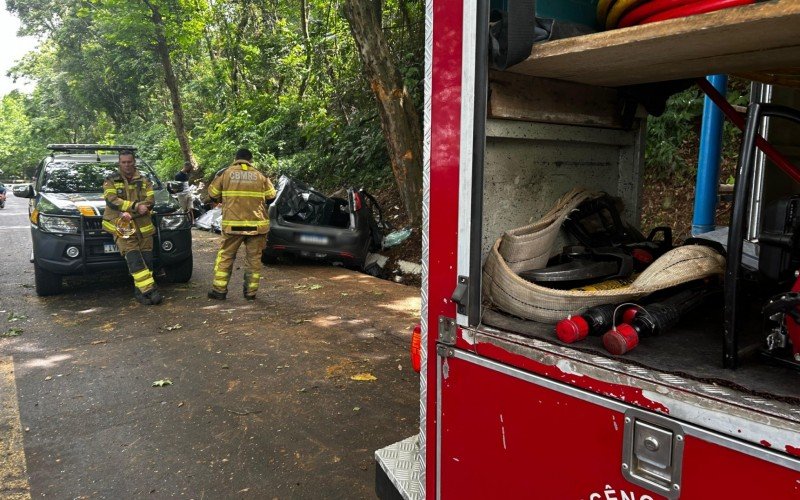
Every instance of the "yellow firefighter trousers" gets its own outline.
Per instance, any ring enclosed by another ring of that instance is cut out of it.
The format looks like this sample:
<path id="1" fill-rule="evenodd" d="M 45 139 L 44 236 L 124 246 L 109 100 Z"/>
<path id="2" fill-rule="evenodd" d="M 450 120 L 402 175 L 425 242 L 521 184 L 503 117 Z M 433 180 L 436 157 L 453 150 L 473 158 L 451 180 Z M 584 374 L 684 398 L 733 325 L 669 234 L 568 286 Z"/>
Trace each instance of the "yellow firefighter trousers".
<path id="1" fill-rule="evenodd" d="M 262 252 L 266 246 L 266 234 L 254 235 L 224 235 L 215 261 L 213 287 L 216 292 L 226 293 L 234 260 L 237 252 L 243 242 L 245 246 L 247 266 L 244 278 L 244 294 L 248 296 L 255 296 L 259 286 L 260 274 L 262 266 L 261 261 Z"/>
<path id="2" fill-rule="evenodd" d="M 127 264 L 129 272 L 134 280 L 135 287 L 142 293 L 146 293 L 155 288 L 155 282 L 151 270 L 152 264 L 153 236 L 143 236 L 137 231 L 134 235 L 128 238 L 115 237 L 115 243 L 120 251 Z"/>

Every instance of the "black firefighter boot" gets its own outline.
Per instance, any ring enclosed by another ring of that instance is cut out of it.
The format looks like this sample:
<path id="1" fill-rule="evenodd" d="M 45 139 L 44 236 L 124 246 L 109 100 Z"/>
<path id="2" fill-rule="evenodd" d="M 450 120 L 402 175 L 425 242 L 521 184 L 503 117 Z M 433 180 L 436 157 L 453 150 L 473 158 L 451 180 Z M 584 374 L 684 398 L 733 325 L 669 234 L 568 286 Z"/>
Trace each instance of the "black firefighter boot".
<path id="1" fill-rule="evenodd" d="M 160 293 L 158 289 L 155 287 L 142 295 L 149 300 L 152 305 L 157 305 L 163 302 L 163 297 Z"/>
<path id="2" fill-rule="evenodd" d="M 207 294 L 208 298 L 218 300 L 226 300 L 227 294 L 228 293 L 219 292 L 215 290 L 211 289 Z"/>
<path id="3" fill-rule="evenodd" d="M 157 305 L 163 302 L 163 297 L 160 293 L 156 287 L 147 292 L 143 293 L 137 288 L 135 288 L 135 297 L 137 301 L 144 305 Z"/>

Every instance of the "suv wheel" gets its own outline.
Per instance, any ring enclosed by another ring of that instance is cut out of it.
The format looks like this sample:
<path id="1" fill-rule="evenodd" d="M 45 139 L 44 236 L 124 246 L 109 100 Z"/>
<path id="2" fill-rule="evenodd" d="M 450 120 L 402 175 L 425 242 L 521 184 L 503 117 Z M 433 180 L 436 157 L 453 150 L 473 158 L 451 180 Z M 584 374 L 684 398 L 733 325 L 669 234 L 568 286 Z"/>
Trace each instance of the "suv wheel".
<path id="1" fill-rule="evenodd" d="M 263 252 L 262 253 L 261 260 L 264 265 L 272 265 L 277 264 L 278 260 L 277 256 L 273 254 L 269 254 L 265 251 Z"/>
<path id="2" fill-rule="evenodd" d="M 169 266 L 165 266 L 164 269 L 168 281 L 172 283 L 185 283 L 189 281 L 192 275 L 193 269 L 193 257 L 189 256 L 187 259 L 177 264 Z"/>
<path id="3" fill-rule="evenodd" d="M 58 294 L 62 291 L 62 276 L 43 269 L 34 261 L 35 283 L 36 292 L 38 296 L 48 296 Z"/>

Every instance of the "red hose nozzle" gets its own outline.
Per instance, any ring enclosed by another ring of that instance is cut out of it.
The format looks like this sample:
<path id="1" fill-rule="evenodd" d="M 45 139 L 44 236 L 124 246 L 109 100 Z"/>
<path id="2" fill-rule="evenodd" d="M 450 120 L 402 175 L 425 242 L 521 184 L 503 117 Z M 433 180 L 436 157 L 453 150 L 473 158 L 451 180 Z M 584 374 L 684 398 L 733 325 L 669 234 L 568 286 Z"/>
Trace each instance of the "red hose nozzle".
<path id="1" fill-rule="evenodd" d="M 634 320 L 640 311 L 640 307 L 629 307 L 624 309 L 621 316 L 621 323 L 628 324 L 632 324 Z"/>
<path id="2" fill-rule="evenodd" d="M 607 351 L 615 355 L 621 355 L 631 350 L 638 345 L 639 339 L 638 333 L 631 325 L 623 323 L 605 333 L 602 338 L 603 344 Z"/>
<path id="3" fill-rule="evenodd" d="M 581 340 L 587 336 L 589 332 L 589 326 L 586 320 L 581 316 L 574 316 L 563 319 L 556 324 L 556 332 L 557 336 L 562 342 L 571 343 Z"/>

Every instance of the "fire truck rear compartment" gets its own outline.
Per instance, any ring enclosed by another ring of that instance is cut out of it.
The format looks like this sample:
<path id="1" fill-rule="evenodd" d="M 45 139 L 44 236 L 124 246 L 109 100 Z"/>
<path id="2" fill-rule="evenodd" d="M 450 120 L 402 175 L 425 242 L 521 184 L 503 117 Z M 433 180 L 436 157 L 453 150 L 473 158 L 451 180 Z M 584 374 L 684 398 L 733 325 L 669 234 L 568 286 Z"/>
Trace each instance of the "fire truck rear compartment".
<path id="1" fill-rule="evenodd" d="M 642 174 L 644 155 L 646 118 L 640 113 L 630 129 L 623 128 L 614 116 L 615 108 L 608 104 L 610 89 L 569 84 L 565 87 L 554 86 L 552 81 L 494 74 L 490 78 L 489 115 L 486 125 L 486 141 L 483 172 L 483 208 L 479 218 L 473 213 L 473 221 L 480 220 L 482 231 L 480 246 L 481 263 L 485 262 L 492 245 L 503 232 L 532 223 L 545 213 L 562 194 L 575 187 L 604 191 L 621 198 L 625 205 L 624 219 L 638 227 L 640 221 Z M 622 356 L 612 356 L 604 349 L 599 337 L 590 337 L 572 345 L 561 343 L 555 336 L 554 325 L 519 319 L 484 303 L 481 307 L 480 324 L 474 330 L 496 339 L 514 343 L 523 338 L 537 339 L 574 352 L 579 357 L 608 359 L 662 376 L 674 375 L 703 385 L 724 388 L 757 400 L 773 401 L 788 411 L 784 415 L 800 423 L 800 415 L 789 407 L 800 408 L 800 388 L 797 384 L 798 370 L 766 363 L 756 355 L 746 358 L 737 370 L 723 369 L 722 304 L 710 305 L 682 320 L 678 326 L 664 335 L 645 339 L 632 351 Z M 514 109 L 513 116 L 499 104 L 510 95 L 523 93 L 533 108 L 539 102 L 548 102 L 547 113 Z M 763 337 L 760 311 L 755 307 L 745 339 L 740 339 L 740 346 L 757 346 Z M 593 98 L 599 103 L 590 113 L 585 103 Z M 556 251 L 567 241 L 559 239 Z M 683 389 L 693 390 L 691 383 Z"/>

